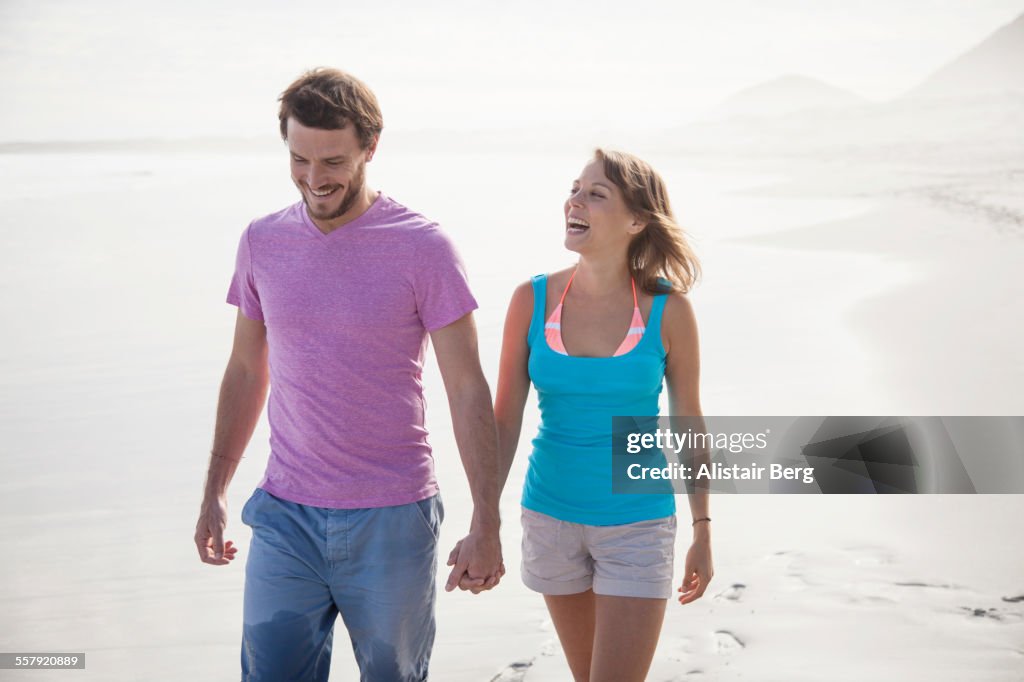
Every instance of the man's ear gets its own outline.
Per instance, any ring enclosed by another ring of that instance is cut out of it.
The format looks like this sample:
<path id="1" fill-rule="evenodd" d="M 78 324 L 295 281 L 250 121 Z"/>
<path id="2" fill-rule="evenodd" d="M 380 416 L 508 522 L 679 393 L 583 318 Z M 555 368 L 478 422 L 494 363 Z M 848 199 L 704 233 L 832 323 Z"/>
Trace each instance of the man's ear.
<path id="1" fill-rule="evenodd" d="M 379 141 L 379 135 L 373 137 L 373 140 L 367 148 L 367 162 L 371 161 L 376 151 L 377 145 Z"/>

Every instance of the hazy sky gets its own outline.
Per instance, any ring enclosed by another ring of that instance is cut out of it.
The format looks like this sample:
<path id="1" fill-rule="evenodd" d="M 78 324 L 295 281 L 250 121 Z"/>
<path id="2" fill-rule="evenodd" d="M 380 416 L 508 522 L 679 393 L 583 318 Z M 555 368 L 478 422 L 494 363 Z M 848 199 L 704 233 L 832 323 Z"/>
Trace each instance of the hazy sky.
<path id="1" fill-rule="evenodd" d="M 518 3 L 373 1 L 360 7 L 341 2 L 294 3 L 303 9 L 284 9 L 284 3 L 267 1 L 83 2 L 52 0 L 0 0 L 0 137 L 1 141 L 195 135 L 259 135 L 275 128 L 275 97 L 302 69 L 322 63 L 351 70 L 372 85 L 382 102 L 387 129 L 488 128 L 545 124 L 616 128 L 672 125 L 705 111 L 739 89 L 788 73 L 806 74 L 877 100 L 896 96 L 1024 11 L 1024 0 L 830 0 L 606 1 L 560 3 L 549 0 L 522 0 Z"/>

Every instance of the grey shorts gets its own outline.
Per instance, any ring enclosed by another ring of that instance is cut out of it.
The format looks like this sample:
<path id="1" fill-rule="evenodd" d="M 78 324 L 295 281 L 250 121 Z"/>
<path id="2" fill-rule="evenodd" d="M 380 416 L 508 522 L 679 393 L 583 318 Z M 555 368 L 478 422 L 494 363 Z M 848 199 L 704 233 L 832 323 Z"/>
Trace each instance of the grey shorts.
<path id="1" fill-rule="evenodd" d="M 580 593 L 590 589 L 600 595 L 667 599 L 672 596 L 676 515 L 656 519 L 614 526 L 595 526 L 562 521 L 523 507 L 522 512 L 522 579 L 527 588 L 548 595 L 566 595 Z"/>

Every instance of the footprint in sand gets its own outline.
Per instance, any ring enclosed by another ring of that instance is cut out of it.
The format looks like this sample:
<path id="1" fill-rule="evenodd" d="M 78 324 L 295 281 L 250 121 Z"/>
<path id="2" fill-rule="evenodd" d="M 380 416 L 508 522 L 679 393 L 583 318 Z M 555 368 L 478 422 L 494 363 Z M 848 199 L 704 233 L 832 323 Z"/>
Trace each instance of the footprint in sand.
<path id="1" fill-rule="evenodd" d="M 860 595 L 847 594 L 838 598 L 845 604 L 879 607 L 890 606 L 898 603 L 897 600 L 881 596 L 868 594 Z"/>
<path id="2" fill-rule="evenodd" d="M 820 587 L 821 583 L 810 578 L 802 572 L 789 572 L 784 575 L 788 580 L 788 587 L 796 589 L 801 589 L 809 587 Z"/>
<path id="3" fill-rule="evenodd" d="M 666 653 L 665 655 L 668 660 L 681 663 L 691 659 L 693 655 L 693 640 L 689 637 L 684 636 L 682 637 L 675 637 L 671 643 L 667 641 L 664 643 Z"/>
<path id="4" fill-rule="evenodd" d="M 527 673 L 533 664 L 533 658 L 528 661 L 519 661 L 511 663 L 503 670 L 491 679 L 490 682 L 523 682 Z"/>
<path id="5" fill-rule="evenodd" d="M 804 555 L 800 552 L 795 550 L 781 550 L 764 557 L 770 561 L 797 561 L 802 559 Z"/>
<path id="6" fill-rule="evenodd" d="M 950 583 L 930 583 L 922 581 L 899 581 L 892 584 L 902 587 L 920 587 L 940 589 L 952 589 L 956 590 L 961 589 L 960 587 Z"/>
<path id="7" fill-rule="evenodd" d="M 972 618 L 981 618 L 994 620 L 998 622 L 1017 622 L 1024 619 L 1024 613 L 1001 611 L 994 607 L 984 608 L 960 606 L 960 610 L 966 613 Z"/>
<path id="8" fill-rule="evenodd" d="M 852 562 L 859 567 L 883 566 L 893 564 L 893 554 L 888 550 L 880 547 L 870 546 L 847 547 L 844 551 L 851 556 Z"/>
<path id="9" fill-rule="evenodd" d="M 731 632 L 726 630 L 719 630 L 714 632 L 715 644 L 716 652 L 720 654 L 731 654 L 742 650 L 747 645 Z"/>
<path id="10" fill-rule="evenodd" d="M 746 588 L 746 585 L 741 583 L 734 583 L 721 592 L 715 595 L 714 599 L 726 599 L 732 601 L 740 601 L 743 593 Z"/>
<path id="11" fill-rule="evenodd" d="M 806 556 L 801 552 L 794 550 L 781 550 L 762 557 L 762 561 L 766 561 L 773 565 L 781 565 L 789 588 L 799 590 L 808 587 L 814 587 L 818 585 L 806 576 L 808 565 Z"/>
<path id="12" fill-rule="evenodd" d="M 552 656 L 560 651 L 560 647 L 559 642 L 555 639 L 549 639 L 542 644 L 539 652 L 541 656 Z"/>
<path id="13" fill-rule="evenodd" d="M 1024 602 L 1024 595 L 1020 595 L 1013 597 L 1002 597 L 1002 601 L 1011 603 Z"/>

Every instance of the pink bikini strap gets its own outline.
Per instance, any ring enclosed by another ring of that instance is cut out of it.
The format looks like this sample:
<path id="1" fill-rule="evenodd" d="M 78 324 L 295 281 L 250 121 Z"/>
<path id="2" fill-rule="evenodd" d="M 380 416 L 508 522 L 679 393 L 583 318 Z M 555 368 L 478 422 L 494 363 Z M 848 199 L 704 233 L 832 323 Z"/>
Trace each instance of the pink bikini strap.
<path id="1" fill-rule="evenodd" d="M 568 281 L 566 286 L 560 299 L 559 304 L 560 306 L 564 301 L 564 299 L 572 282 L 577 270 L 575 268 Z"/>
<path id="2" fill-rule="evenodd" d="M 577 271 L 575 268 L 568 281 L 559 301 L 559 305 L 562 305 L 575 275 Z M 631 281 L 632 293 L 634 301 L 634 309 L 639 308 L 635 285 L 635 281 L 631 276 Z"/>

